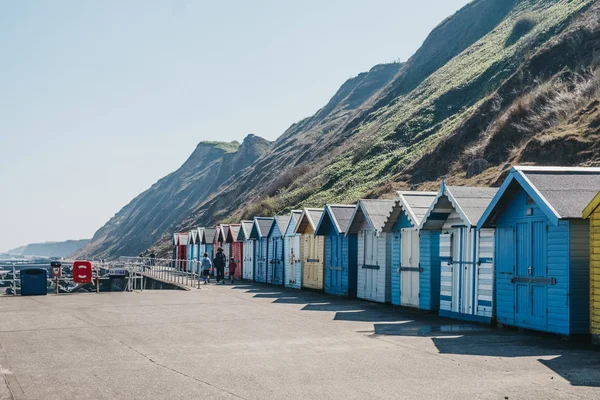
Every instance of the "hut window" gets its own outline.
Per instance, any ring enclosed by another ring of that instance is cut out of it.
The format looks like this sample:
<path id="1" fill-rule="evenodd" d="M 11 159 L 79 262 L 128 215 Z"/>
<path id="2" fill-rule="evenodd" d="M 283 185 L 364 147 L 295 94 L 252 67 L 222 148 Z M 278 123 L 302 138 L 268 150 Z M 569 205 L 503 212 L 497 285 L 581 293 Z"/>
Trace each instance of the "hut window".
<path id="1" fill-rule="evenodd" d="M 526 204 L 529 205 L 535 204 L 534 203 L 534 202 L 533 198 L 529 195 L 527 195 L 526 198 Z"/>

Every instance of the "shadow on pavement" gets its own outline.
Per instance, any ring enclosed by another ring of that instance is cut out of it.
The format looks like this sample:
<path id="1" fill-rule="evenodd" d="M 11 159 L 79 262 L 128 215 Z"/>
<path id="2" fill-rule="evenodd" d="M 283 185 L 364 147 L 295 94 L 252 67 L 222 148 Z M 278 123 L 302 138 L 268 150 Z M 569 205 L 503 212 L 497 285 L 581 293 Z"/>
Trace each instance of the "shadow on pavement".
<path id="1" fill-rule="evenodd" d="M 519 332 L 509 329 L 501 329 L 485 325 L 448 319 L 416 309 L 391 306 L 359 300 L 352 300 L 311 292 L 299 291 L 295 289 L 275 288 L 267 284 L 235 285 L 231 289 L 242 289 L 258 298 L 273 299 L 272 303 L 302 305 L 301 311 L 320 312 L 334 312 L 333 320 L 373 323 L 373 330 L 362 330 L 357 332 L 376 336 L 421 337 L 429 338 L 441 354 L 447 354 L 498 357 L 538 357 L 539 362 L 576 386 L 600 387 L 600 349 L 586 343 L 567 341 L 556 335 L 532 332 Z"/>

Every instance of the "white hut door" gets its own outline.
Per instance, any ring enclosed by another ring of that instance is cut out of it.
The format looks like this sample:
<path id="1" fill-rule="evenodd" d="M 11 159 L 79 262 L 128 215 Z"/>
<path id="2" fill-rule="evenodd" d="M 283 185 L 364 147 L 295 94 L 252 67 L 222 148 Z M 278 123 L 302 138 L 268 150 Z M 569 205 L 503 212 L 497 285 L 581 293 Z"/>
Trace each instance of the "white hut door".
<path id="1" fill-rule="evenodd" d="M 251 279 L 253 278 L 253 269 L 254 247 L 254 242 L 247 240 L 246 242 L 245 240 L 244 259 L 245 259 L 243 272 L 245 277 Z"/>
<path id="2" fill-rule="evenodd" d="M 451 253 L 452 277 L 451 311 L 456 312 L 462 312 L 464 298 L 462 298 L 463 275 L 465 267 L 462 263 L 462 259 L 461 257 L 463 249 L 461 248 L 465 241 L 462 235 L 462 228 L 454 228 L 452 231 Z"/>
<path id="3" fill-rule="evenodd" d="M 294 285 L 300 283 L 296 281 L 298 274 L 301 270 L 301 266 L 300 247 L 300 238 L 297 234 L 292 238 L 293 244 L 293 252 L 292 259 L 293 259 L 291 276 L 290 277 L 290 281 L 293 281 Z"/>
<path id="4" fill-rule="evenodd" d="M 406 228 L 402 229 L 401 238 L 401 304 L 415 307 L 419 307 L 419 290 L 420 266 L 419 232 L 415 229 Z"/>
<path id="5" fill-rule="evenodd" d="M 372 231 L 364 231 L 364 264 L 365 268 L 363 269 L 365 276 L 365 297 L 368 299 L 375 299 L 376 293 L 376 280 L 377 276 L 375 267 L 377 264 L 377 240 L 376 233 Z"/>

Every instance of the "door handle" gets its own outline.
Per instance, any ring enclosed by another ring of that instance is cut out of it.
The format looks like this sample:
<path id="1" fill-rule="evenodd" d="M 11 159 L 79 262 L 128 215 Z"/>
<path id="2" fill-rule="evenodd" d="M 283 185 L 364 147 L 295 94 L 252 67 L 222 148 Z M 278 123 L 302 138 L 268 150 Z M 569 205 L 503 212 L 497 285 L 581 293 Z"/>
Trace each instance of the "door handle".
<path id="1" fill-rule="evenodd" d="M 532 266 L 529 266 L 528 269 L 528 275 L 531 276 L 532 274 L 533 269 Z"/>

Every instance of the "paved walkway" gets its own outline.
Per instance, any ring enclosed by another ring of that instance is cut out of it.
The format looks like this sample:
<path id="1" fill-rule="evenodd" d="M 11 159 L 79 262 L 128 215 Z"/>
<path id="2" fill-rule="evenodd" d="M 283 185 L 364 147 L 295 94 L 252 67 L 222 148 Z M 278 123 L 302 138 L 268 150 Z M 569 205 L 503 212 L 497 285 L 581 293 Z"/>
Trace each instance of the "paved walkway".
<path id="1" fill-rule="evenodd" d="M 242 284 L 233 286 L 202 286 L 202 290 L 180 291 L 148 291 L 137 293 L 86 294 L 35 297 L 0 297 L 0 399 L 262 399 L 541 399 L 600 399 L 600 352 L 586 345 L 567 342 L 553 336 L 517 333 L 509 330 L 497 330 L 443 319 L 416 311 L 260 285 Z"/>

